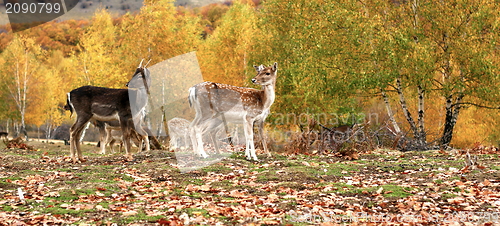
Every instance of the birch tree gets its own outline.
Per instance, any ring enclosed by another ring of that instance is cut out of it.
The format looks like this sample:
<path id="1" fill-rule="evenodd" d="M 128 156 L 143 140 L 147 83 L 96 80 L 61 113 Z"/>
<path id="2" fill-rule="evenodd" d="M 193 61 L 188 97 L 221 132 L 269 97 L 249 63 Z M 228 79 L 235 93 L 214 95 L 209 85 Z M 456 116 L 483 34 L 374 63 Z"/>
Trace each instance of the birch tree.
<path id="1" fill-rule="evenodd" d="M 18 116 L 16 119 L 20 120 L 19 132 L 23 133 L 27 138 L 26 123 L 26 116 L 28 105 L 30 102 L 31 86 L 35 85 L 34 79 L 36 78 L 36 74 L 41 65 L 39 60 L 37 58 L 42 54 L 42 50 L 35 43 L 34 39 L 20 35 L 15 37 L 2 54 L 2 56 L 5 60 L 2 69 L 2 79 L 7 90 L 15 105 Z"/>
<path id="2" fill-rule="evenodd" d="M 498 25 L 497 20 L 499 7 L 492 1 L 475 1 L 465 0 L 439 1 L 414 0 L 400 3 L 388 2 L 384 4 L 374 1 L 363 1 L 366 10 L 371 13 L 366 16 L 379 26 L 372 30 L 371 43 L 377 43 L 374 49 L 377 53 L 377 58 L 368 58 L 372 60 L 379 59 L 370 74 L 365 78 L 367 82 L 388 91 L 396 91 L 403 114 L 418 146 L 426 149 L 425 106 L 425 97 L 428 92 L 437 92 L 443 97 L 445 117 L 442 123 L 433 122 L 433 126 L 441 124 L 443 133 L 439 141 L 441 147 L 449 146 L 453 136 L 453 131 L 461 109 L 465 105 L 471 105 L 497 108 L 493 103 L 498 100 L 498 62 L 495 62 L 498 56 Z M 416 111 L 416 121 L 406 100 L 408 95 L 417 102 Z M 373 81 L 370 77 L 378 79 L 381 73 L 386 78 L 383 83 Z"/>
<path id="3" fill-rule="evenodd" d="M 272 37 L 258 42 L 254 56 L 265 59 L 281 59 L 282 64 L 277 92 L 280 98 L 275 102 L 282 111 L 294 112 L 309 108 L 317 108 L 323 111 L 331 111 L 340 105 L 349 106 L 349 101 L 361 94 L 378 95 L 382 96 L 390 116 L 392 100 L 403 114 L 393 116 L 392 124 L 396 128 L 402 125 L 412 140 L 413 149 L 429 149 L 427 133 L 429 127 L 439 127 L 442 133 L 437 144 L 443 147 L 449 147 L 461 108 L 468 105 L 498 109 L 496 103 L 499 99 L 498 53 L 499 27 L 498 21 L 500 6 L 491 0 L 474 1 L 470 0 L 433 1 L 428 0 L 388 1 L 363 0 L 359 1 L 309 1 L 269 0 L 264 3 L 259 25 L 260 33 Z M 426 124 L 426 104 L 440 102 L 444 117 L 440 120 Z M 441 99 L 427 99 L 437 94 Z M 402 117 L 404 121 L 394 122 Z"/>

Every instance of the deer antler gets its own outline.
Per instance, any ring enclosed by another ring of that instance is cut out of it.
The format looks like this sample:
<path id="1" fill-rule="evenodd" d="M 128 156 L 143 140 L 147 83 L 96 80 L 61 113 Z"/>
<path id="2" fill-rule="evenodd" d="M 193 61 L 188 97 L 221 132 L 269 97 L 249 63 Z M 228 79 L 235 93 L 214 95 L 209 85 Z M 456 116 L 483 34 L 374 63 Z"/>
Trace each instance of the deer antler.
<path id="1" fill-rule="evenodd" d="M 153 59 L 150 59 L 146 64 L 144 67 L 147 67 L 151 61 Z"/>
<path id="2" fill-rule="evenodd" d="M 145 59 L 142 59 L 139 66 L 138 67 L 138 68 L 142 68 L 142 64 L 144 60 Z"/>

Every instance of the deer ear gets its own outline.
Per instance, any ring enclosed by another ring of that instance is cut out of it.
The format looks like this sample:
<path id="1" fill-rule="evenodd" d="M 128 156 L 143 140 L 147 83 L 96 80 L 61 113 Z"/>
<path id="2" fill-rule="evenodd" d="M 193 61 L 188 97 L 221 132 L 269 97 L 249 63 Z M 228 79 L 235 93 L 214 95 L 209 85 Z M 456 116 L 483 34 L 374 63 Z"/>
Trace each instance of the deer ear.
<path id="1" fill-rule="evenodd" d="M 253 66 L 257 72 L 260 72 L 262 70 L 261 67 L 262 66 L 258 66 L 254 65 Z"/>
<path id="2" fill-rule="evenodd" d="M 276 71 L 278 69 L 278 65 L 276 61 L 273 65 L 273 71 Z"/>

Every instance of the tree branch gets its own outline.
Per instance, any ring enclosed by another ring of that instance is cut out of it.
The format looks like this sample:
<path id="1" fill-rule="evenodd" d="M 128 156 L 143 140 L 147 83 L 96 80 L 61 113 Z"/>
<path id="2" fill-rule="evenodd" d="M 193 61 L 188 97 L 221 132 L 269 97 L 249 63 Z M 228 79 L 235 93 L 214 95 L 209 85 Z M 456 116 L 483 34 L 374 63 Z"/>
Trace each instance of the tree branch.
<path id="1" fill-rule="evenodd" d="M 489 109 L 500 109 L 500 106 L 496 107 L 488 106 L 474 103 L 468 102 L 463 102 L 459 103 L 452 104 L 453 108 L 454 107 L 458 105 L 469 105 L 482 108 Z"/>

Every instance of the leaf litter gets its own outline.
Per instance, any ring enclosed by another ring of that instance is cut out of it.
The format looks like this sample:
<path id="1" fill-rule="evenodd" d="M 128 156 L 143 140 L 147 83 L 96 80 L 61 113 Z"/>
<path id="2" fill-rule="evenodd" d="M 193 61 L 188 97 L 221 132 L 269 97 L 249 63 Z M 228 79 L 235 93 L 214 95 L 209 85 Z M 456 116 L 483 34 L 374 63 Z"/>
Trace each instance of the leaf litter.
<path id="1" fill-rule="evenodd" d="M 377 223 L 394 224 L 477 224 L 488 225 L 499 224 L 500 194 L 499 154 L 497 149 L 478 146 L 466 152 L 477 157 L 475 164 L 469 164 L 465 152 L 448 152 L 434 151 L 402 153 L 390 150 L 380 150 L 360 154 L 355 161 L 340 157 L 336 153 L 317 155 L 289 155 L 275 154 L 271 157 L 262 157 L 261 162 L 248 162 L 241 153 L 234 153 L 232 157 L 202 169 L 182 174 L 176 167 L 175 155 L 168 151 L 152 151 L 136 153 L 135 161 L 129 162 L 119 154 L 100 156 L 94 147 L 87 147 L 88 161 L 78 164 L 71 164 L 67 156 L 67 147 L 54 144 L 32 143 L 40 151 L 29 151 L 15 148 L 4 149 L 0 161 L 0 225 L 66 225 L 70 224 L 87 225 L 204 225 L 331 225 L 351 223 L 360 225 Z"/>

